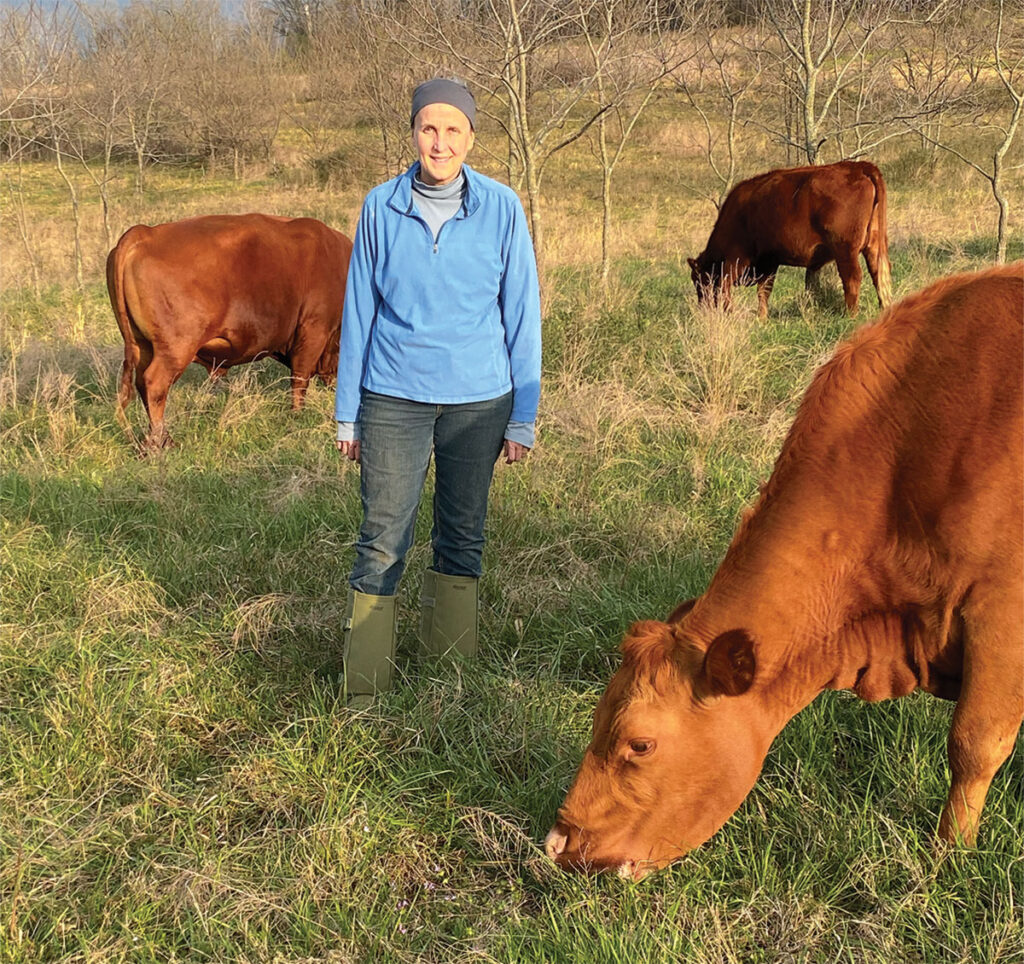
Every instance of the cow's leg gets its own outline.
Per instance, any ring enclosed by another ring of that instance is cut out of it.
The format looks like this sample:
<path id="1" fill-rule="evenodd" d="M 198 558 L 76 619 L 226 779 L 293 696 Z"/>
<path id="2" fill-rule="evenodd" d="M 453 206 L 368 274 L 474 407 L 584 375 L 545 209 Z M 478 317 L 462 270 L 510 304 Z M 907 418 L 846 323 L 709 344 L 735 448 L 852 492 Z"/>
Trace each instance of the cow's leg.
<path id="1" fill-rule="evenodd" d="M 758 296 L 758 312 L 759 318 L 763 319 L 767 317 L 768 311 L 768 303 L 776 278 L 776 273 L 773 272 L 760 278 L 757 284 Z"/>
<path id="2" fill-rule="evenodd" d="M 859 260 L 859 252 L 847 250 L 838 253 L 836 260 L 838 271 L 842 282 L 846 306 L 850 315 L 855 315 L 858 309 L 859 293 L 862 281 L 862 271 Z"/>
<path id="3" fill-rule="evenodd" d="M 812 299 L 817 300 L 821 292 L 821 279 L 820 275 L 823 265 L 816 265 L 812 264 L 807 267 L 805 273 L 805 291 Z"/>
<path id="4" fill-rule="evenodd" d="M 880 307 L 885 308 L 891 301 L 891 282 L 889 265 L 887 257 L 880 257 L 877 246 L 870 244 L 864 248 L 864 257 L 871 278 L 877 293 Z"/>
<path id="5" fill-rule="evenodd" d="M 954 713 L 948 741 L 948 751 L 952 774 L 950 792 L 939 823 L 939 836 L 952 844 L 960 840 L 971 846 L 975 842 L 982 808 L 994 775 L 1013 750 L 1016 735 L 1024 718 L 1024 649 L 1020 644 L 1020 626 L 1024 615 L 1019 586 L 1006 586 L 1000 592 L 976 593 L 964 609 L 965 633 L 962 690 Z"/>
<path id="6" fill-rule="evenodd" d="M 291 409 L 296 412 L 303 407 L 307 389 L 313 378 L 324 347 L 323 342 L 313 345 L 304 342 L 298 346 L 287 362 L 291 370 Z"/>
<path id="7" fill-rule="evenodd" d="M 182 372 L 184 366 L 178 367 L 155 355 L 140 376 L 138 387 L 149 416 L 150 430 L 143 442 L 143 452 L 154 451 L 168 447 L 173 443 L 165 428 L 164 414 L 168 389 Z"/>
<path id="8" fill-rule="evenodd" d="M 302 372 L 297 370 L 293 367 L 291 378 L 291 407 L 292 411 L 298 411 L 303 407 L 306 393 L 309 383 L 312 378 L 312 372 Z"/>
<path id="9" fill-rule="evenodd" d="M 152 435 L 152 420 L 145 376 L 147 370 L 153 359 L 152 345 L 144 342 L 139 344 L 139 355 L 135 371 L 135 387 L 146 412 L 149 423 L 149 435 Z"/>
<path id="10" fill-rule="evenodd" d="M 732 304 L 732 292 L 733 278 L 727 271 L 723 276 L 720 287 L 716 291 L 716 297 L 713 303 L 715 307 L 725 311 L 731 310 Z"/>

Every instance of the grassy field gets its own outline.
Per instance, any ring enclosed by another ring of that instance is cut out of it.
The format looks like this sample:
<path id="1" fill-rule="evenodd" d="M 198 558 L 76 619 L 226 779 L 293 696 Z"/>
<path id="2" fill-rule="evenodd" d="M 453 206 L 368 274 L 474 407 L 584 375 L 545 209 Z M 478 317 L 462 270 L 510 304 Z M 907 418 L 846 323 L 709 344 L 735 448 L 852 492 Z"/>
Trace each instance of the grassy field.
<path id="1" fill-rule="evenodd" d="M 749 799 L 712 842 L 640 885 L 559 875 L 538 849 L 586 746 L 594 703 L 618 660 L 617 644 L 631 620 L 666 615 L 681 598 L 700 593 L 721 557 L 739 513 L 767 474 L 810 373 L 857 323 L 844 317 L 836 280 L 820 305 L 803 299 L 801 272 L 783 269 L 766 322 L 755 320 L 753 290 L 727 319 L 697 311 L 684 259 L 706 239 L 714 213 L 684 186 L 700 183 L 700 167 L 668 137 L 647 135 L 652 154 L 625 169 L 615 243 L 618 255 L 607 301 L 594 295 L 598 210 L 586 169 L 567 160 L 549 179 L 550 281 L 540 445 L 524 466 L 498 468 L 489 523 L 480 659 L 457 670 L 420 660 L 414 643 L 419 577 L 428 560 L 429 512 L 424 508 L 401 599 L 400 684 L 367 713 L 351 714 L 315 670 L 337 647 L 359 510 L 357 471 L 333 453 L 332 392 L 317 385 L 301 415 L 288 412 L 285 369 L 266 361 L 212 383 L 196 365 L 171 392 L 167 416 L 178 447 L 142 461 L 113 416 L 121 347 L 101 279 L 105 244 L 92 206 L 84 224 L 85 290 L 73 285 L 69 215 L 59 179 L 42 164 L 27 170 L 25 242 L 8 207 L 4 218 L 3 369 L 0 375 L 3 619 L 0 641 L 0 961 L 7 962 L 600 962 L 1020 962 L 1024 956 L 1024 760 L 1020 747 L 993 784 L 977 850 L 944 852 L 932 840 L 949 779 L 944 744 L 952 706 L 923 695 L 870 707 L 847 693 L 825 693 L 781 734 Z M 946 272 L 990 263 L 994 217 L 983 185 L 948 164 L 923 177 L 912 152 L 888 158 L 895 291 L 902 295 Z M 325 193 L 296 179 L 211 180 L 199 172 L 155 173 L 143 199 L 132 198 L 128 171 L 115 210 L 116 229 L 203 212 L 256 210 L 314 215 L 351 230 L 365 184 Z M 871 285 L 863 289 L 861 322 L 876 311 Z M 138 401 L 128 412 L 138 436 L 145 425 Z"/>

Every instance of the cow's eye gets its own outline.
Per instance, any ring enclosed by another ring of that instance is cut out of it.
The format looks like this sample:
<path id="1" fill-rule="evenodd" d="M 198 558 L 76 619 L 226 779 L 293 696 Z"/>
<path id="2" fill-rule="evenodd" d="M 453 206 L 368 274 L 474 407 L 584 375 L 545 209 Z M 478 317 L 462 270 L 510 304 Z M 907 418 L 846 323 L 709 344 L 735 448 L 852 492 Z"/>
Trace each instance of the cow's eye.
<path id="1" fill-rule="evenodd" d="M 644 739 L 634 739 L 629 741 L 629 748 L 633 756 L 642 756 L 651 752 L 655 745 L 654 740 Z"/>

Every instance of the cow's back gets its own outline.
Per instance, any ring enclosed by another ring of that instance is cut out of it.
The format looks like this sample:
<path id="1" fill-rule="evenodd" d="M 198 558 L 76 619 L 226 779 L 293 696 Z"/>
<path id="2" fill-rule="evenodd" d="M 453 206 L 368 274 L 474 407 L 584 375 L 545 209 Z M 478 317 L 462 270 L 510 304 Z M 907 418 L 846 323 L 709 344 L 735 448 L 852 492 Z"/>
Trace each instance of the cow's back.
<path id="1" fill-rule="evenodd" d="M 902 538 L 927 538 L 933 547 L 943 547 L 951 556 L 950 563 L 974 567 L 984 560 L 1014 559 L 1019 573 L 1024 522 L 1024 262 L 973 275 L 956 277 L 923 292 L 889 322 L 896 335 L 906 337 L 908 359 L 903 376 L 893 387 L 893 409 L 902 433 L 893 485 L 895 524 Z M 872 350 L 872 332 L 865 333 L 865 350 Z"/>
<path id="2" fill-rule="evenodd" d="M 726 257 L 740 250 L 752 261 L 771 254 L 784 262 L 802 263 L 811 259 L 816 248 L 842 238 L 862 244 L 875 202 L 881 174 L 871 162 L 848 161 L 826 166 L 809 166 L 769 171 L 739 183 L 726 197 L 706 249 L 717 257 Z"/>
<path id="3" fill-rule="evenodd" d="M 844 344 L 815 377 L 782 450 L 771 485 L 777 490 L 798 477 L 804 490 L 822 485 L 842 486 L 845 500 L 862 500 L 865 527 L 869 526 L 870 504 L 881 508 L 872 521 L 876 543 L 932 569 L 976 573 L 979 566 L 1008 564 L 1020 571 L 1024 498 L 1024 262 L 975 274 L 954 276 L 900 302 Z"/>
<path id="4" fill-rule="evenodd" d="M 290 219 L 260 214 L 197 217 L 153 226 L 136 226 L 124 235 L 126 266 L 149 283 L 185 297 L 186 289 L 216 299 L 227 296 L 257 302 L 257 293 L 264 304 L 276 305 L 286 296 L 292 299 L 305 287 L 325 284 L 346 266 L 341 235 L 314 219 Z"/>
<path id="5" fill-rule="evenodd" d="M 350 247 L 345 237 L 315 219 L 290 219 L 260 214 L 201 216 L 149 227 L 133 227 L 119 242 L 126 297 L 134 324 L 148 341 L 184 358 L 211 342 L 221 347 L 215 360 L 223 365 L 238 364 L 263 354 L 283 354 L 295 340 L 297 326 L 307 317 L 315 317 L 324 330 L 339 323 Z"/>

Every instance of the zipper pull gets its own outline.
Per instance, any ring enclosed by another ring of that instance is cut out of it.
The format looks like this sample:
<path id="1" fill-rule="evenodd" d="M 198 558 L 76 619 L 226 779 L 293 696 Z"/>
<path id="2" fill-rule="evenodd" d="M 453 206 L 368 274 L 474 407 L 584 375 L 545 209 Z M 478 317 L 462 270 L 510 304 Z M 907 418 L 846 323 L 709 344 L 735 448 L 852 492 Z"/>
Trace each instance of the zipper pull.
<path id="1" fill-rule="evenodd" d="M 433 247 L 433 253 L 436 254 L 438 253 L 438 246 L 436 241 L 435 240 Z"/>

